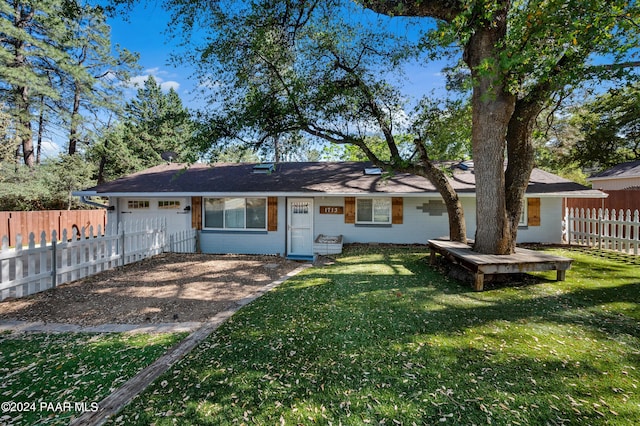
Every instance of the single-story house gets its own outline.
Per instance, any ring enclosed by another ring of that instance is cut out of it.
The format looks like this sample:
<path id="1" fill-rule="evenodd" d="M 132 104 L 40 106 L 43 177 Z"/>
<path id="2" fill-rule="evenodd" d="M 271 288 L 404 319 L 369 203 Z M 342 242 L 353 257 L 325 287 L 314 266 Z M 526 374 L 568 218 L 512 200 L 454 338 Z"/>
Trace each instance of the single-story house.
<path id="1" fill-rule="evenodd" d="M 636 161 L 632 161 L 619 164 L 611 168 L 591 176 L 586 180 L 592 183 L 592 187 L 603 191 L 620 190 L 635 188 L 640 188 L 640 160 Z"/>
<path id="2" fill-rule="evenodd" d="M 311 257 L 324 248 L 317 240 L 319 236 L 333 237 L 342 236 L 342 243 L 394 243 L 401 244 L 422 243 L 448 234 L 448 220 L 445 206 L 438 192 L 426 178 L 400 173 L 390 176 L 365 162 L 301 162 L 270 164 L 195 164 L 188 167 L 181 164 L 163 164 L 74 194 L 83 197 L 108 197 L 110 204 L 108 222 L 116 222 L 159 215 L 166 217 L 169 229 L 174 232 L 193 227 L 198 230 L 201 250 L 206 253 L 275 254 L 291 257 Z M 518 242 L 559 243 L 562 239 L 562 201 L 565 197 L 600 198 L 607 195 L 538 169 L 534 169 L 527 189 Z M 464 208 L 469 235 L 473 237 L 476 225 L 475 202 L 475 184 L 472 161 L 452 165 L 451 182 L 459 194 Z M 320 243 L 335 241 L 329 237 Z"/>

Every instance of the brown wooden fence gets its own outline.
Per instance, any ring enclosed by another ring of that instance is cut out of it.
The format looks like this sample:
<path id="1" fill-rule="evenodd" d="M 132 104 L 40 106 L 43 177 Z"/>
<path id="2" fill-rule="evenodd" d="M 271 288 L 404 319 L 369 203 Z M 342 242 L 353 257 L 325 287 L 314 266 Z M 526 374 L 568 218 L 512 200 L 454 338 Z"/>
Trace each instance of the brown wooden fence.
<path id="1" fill-rule="evenodd" d="M 62 236 L 62 231 L 64 228 L 77 233 L 85 226 L 88 230 L 89 225 L 94 227 L 94 234 L 98 234 L 98 226 L 104 231 L 107 221 L 107 215 L 104 209 L 98 210 L 65 210 L 5 212 L 0 212 L 0 239 L 4 236 L 8 237 L 10 246 L 14 246 L 18 234 L 23 235 L 23 240 L 26 245 L 27 237 L 32 231 L 37 237 L 39 242 L 39 235 L 43 230 L 46 234 L 47 242 L 50 242 L 51 234 L 51 230 L 56 230 L 58 236 Z"/>
<path id="2" fill-rule="evenodd" d="M 640 190 L 636 189 L 630 190 L 613 190 L 603 191 L 610 195 L 605 199 L 584 199 L 568 198 L 564 207 L 571 209 L 608 209 L 611 211 L 615 210 L 617 211 L 621 210 L 625 211 L 629 210 L 633 211 L 640 210 Z"/>

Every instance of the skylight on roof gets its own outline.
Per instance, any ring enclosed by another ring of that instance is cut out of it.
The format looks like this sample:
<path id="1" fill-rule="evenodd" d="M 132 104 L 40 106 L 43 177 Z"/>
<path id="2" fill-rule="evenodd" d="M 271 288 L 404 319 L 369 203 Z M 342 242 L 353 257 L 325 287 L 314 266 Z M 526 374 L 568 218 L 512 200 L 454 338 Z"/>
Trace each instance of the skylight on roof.
<path id="1" fill-rule="evenodd" d="M 456 167 L 461 170 L 466 171 L 470 169 L 474 168 L 474 164 L 473 160 L 468 160 L 464 161 L 461 161 L 453 167 Z"/>
<path id="2" fill-rule="evenodd" d="M 382 173 L 382 169 L 378 167 L 366 167 L 364 170 L 364 174 L 367 175 L 381 175 Z"/>
<path id="3" fill-rule="evenodd" d="M 256 174 L 269 174 L 275 172 L 276 168 L 275 169 L 275 164 L 271 163 L 261 163 L 253 166 L 253 173 Z"/>

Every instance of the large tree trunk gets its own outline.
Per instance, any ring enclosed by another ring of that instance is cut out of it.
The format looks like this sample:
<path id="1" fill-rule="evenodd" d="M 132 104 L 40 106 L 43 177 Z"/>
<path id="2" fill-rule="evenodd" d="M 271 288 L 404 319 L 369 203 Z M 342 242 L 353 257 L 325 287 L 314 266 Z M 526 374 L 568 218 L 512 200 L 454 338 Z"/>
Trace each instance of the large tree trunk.
<path id="1" fill-rule="evenodd" d="M 507 145 L 508 165 L 505 173 L 506 189 L 506 201 L 508 222 L 512 239 L 511 244 L 511 251 L 515 251 L 516 241 L 524 197 L 530 178 L 531 172 L 534 166 L 534 149 L 531 139 L 532 132 L 535 121 L 542 108 L 543 104 L 538 102 L 532 102 L 525 100 L 519 100 L 516 104 L 515 111 L 509 123 L 507 135 Z"/>
<path id="2" fill-rule="evenodd" d="M 436 188 L 442 197 L 447 209 L 449 228 L 449 237 L 451 241 L 457 241 L 467 244 L 467 239 L 466 224 L 462 205 L 457 193 L 445 173 L 433 164 L 429 158 L 426 148 L 420 139 L 414 142 L 420 155 L 420 167 L 416 167 L 404 171 L 426 177 Z"/>
<path id="3" fill-rule="evenodd" d="M 501 72 L 499 52 L 499 43 L 506 36 L 507 24 L 507 16 L 510 4 L 510 0 L 497 0 L 493 6 L 495 11 L 493 16 L 489 18 L 484 17 L 486 12 L 480 4 L 471 7 L 478 7 L 478 12 L 468 25 L 473 28 L 473 32 L 465 46 L 464 59 L 471 71 L 474 85 L 472 100 L 472 139 L 476 187 L 476 232 L 474 249 L 482 253 L 495 254 L 511 254 L 515 246 L 515 236 L 509 217 L 513 214 L 507 212 L 507 192 L 514 196 L 505 187 L 504 152 L 508 126 L 515 108 L 515 97 L 508 92 L 505 77 Z M 364 6 L 374 11 L 392 16 L 430 16 L 450 22 L 465 10 L 464 2 L 446 2 L 434 0 L 412 1 L 404 1 L 360 0 Z M 529 173 L 522 173 L 520 179 Z M 516 185 L 514 178 L 510 184 Z"/>
<path id="4" fill-rule="evenodd" d="M 472 99 L 472 139 L 474 166 L 476 185 L 476 230 L 474 250 L 481 253 L 494 254 L 512 254 L 513 240 L 507 215 L 505 189 L 504 155 L 507 127 L 515 108 L 515 97 L 507 91 L 505 79 L 500 70 L 498 43 L 504 36 L 506 31 L 506 23 L 507 5 L 503 5 L 503 9 L 497 12 L 493 21 L 479 25 L 465 47 L 464 59 L 471 70 L 474 85 Z"/>
<path id="5" fill-rule="evenodd" d="M 458 195 L 451 185 L 445 174 L 439 169 L 430 164 L 424 166 L 425 174 L 432 184 L 434 184 L 442 197 L 447 209 L 449 228 L 449 237 L 451 241 L 457 241 L 467 244 L 466 226 L 463 208 Z"/>
<path id="6" fill-rule="evenodd" d="M 32 137 L 33 138 L 31 122 L 31 103 L 29 89 L 25 82 L 15 85 L 12 89 L 13 100 L 16 110 L 18 116 L 16 122 L 16 141 L 18 145 L 22 147 L 22 153 L 24 164 L 31 168 L 35 166 L 35 156 Z M 10 43 L 13 50 L 13 62 L 12 67 L 19 72 L 27 69 L 28 65 L 25 53 L 26 44 L 23 40 L 15 39 Z M 31 12 L 26 13 L 19 1 L 13 4 L 14 12 L 14 20 L 13 25 L 17 28 L 24 29 L 26 24 L 31 18 L 35 12 L 35 8 L 31 8 Z"/>
<path id="7" fill-rule="evenodd" d="M 507 147 L 508 165 L 505 173 L 507 212 L 512 235 L 512 246 L 514 251 L 519 221 L 525 194 L 530 178 L 531 172 L 535 164 L 534 149 L 532 142 L 532 134 L 538 116 L 548 102 L 557 82 L 550 79 L 540 83 L 534 88 L 529 93 L 525 98 L 519 99 L 516 103 L 514 112 L 509 123 L 507 135 Z M 566 62 L 567 56 L 559 59 L 558 66 L 560 67 Z"/>

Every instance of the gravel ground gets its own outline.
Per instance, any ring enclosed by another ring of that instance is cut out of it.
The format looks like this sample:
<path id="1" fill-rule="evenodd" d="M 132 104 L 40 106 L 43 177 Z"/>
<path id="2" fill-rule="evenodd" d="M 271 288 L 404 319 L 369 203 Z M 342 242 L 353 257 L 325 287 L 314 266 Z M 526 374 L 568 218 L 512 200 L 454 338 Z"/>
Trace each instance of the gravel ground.
<path id="1" fill-rule="evenodd" d="M 55 289 L 19 299 L 11 299 L 0 302 L 0 319 L 65 323 L 83 325 L 97 325 L 111 323 L 132 324 L 204 321 L 229 307 L 239 300 L 252 294 L 266 284 L 280 278 L 301 264 L 274 256 L 215 255 L 197 254 L 163 254 L 143 261 L 60 286 Z"/>

